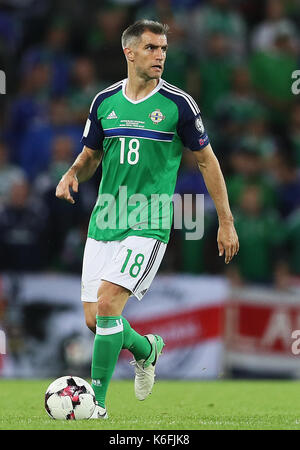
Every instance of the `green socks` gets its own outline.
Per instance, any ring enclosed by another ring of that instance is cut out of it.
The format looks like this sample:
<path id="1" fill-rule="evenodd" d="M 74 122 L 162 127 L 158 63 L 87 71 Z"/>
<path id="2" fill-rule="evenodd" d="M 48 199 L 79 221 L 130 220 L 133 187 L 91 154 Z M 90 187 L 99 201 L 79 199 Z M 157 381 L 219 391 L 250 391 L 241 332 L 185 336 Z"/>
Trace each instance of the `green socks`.
<path id="1" fill-rule="evenodd" d="M 96 333 L 94 341 L 92 365 L 91 370 L 92 385 L 95 395 L 97 401 L 105 409 L 105 400 L 108 386 L 114 371 L 121 349 L 127 349 L 132 352 L 133 356 L 137 361 L 148 358 L 151 352 L 152 348 L 147 338 L 141 335 L 132 329 L 128 321 L 123 316 L 96 316 L 97 325 L 96 329 Z"/>
<path id="2" fill-rule="evenodd" d="M 101 407 L 105 407 L 105 399 L 109 383 L 115 368 L 119 354 L 123 344 L 123 326 L 121 316 L 110 316 L 108 317 L 96 316 L 97 323 L 96 332 L 94 343 L 92 365 L 91 371 L 92 385 L 96 399 Z"/>
<path id="3" fill-rule="evenodd" d="M 128 321 L 122 316 L 123 328 L 123 349 L 128 349 L 133 355 L 136 361 L 143 359 L 147 359 L 150 354 L 152 349 L 151 345 L 146 337 L 141 335 L 134 330 L 130 325 Z"/>

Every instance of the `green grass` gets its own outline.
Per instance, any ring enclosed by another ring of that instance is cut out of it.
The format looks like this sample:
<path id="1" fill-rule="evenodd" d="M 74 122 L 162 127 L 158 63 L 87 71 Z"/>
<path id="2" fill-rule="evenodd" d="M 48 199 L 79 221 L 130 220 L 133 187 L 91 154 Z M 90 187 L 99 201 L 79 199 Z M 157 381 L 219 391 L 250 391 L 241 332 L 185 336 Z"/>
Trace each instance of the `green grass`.
<path id="1" fill-rule="evenodd" d="M 57 421 L 50 419 L 44 410 L 44 393 L 51 380 L 0 380 L 0 429 L 32 429 L 36 430 L 43 429 L 73 429 L 77 430 L 94 429 L 123 430 L 137 430 L 141 429 L 160 430 L 255 430 L 287 429 L 291 430 L 300 429 L 300 381 L 238 381 L 228 380 L 189 382 L 157 380 L 153 393 L 147 400 L 140 402 L 135 399 L 133 389 L 133 381 L 113 381 L 110 386 L 107 401 L 109 420 L 73 421 Z"/>

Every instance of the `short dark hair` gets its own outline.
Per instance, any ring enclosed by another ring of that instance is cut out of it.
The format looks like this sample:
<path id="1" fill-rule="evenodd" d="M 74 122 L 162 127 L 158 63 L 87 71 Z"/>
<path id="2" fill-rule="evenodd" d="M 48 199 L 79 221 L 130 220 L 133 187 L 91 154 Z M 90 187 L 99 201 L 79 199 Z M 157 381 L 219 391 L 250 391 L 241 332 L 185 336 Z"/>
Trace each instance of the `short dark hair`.
<path id="1" fill-rule="evenodd" d="M 156 21 L 146 19 L 142 19 L 137 21 L 131 25 L 123 32 L 121 40 L 123 48 L 127 47 L 131 41 L 140 38 L 145 31 L 149 31 L 155 34 L 159 35 L 163 35 L 167 36 L 169 30 L 169 26 L 167 24 L 163 24 Z"/>

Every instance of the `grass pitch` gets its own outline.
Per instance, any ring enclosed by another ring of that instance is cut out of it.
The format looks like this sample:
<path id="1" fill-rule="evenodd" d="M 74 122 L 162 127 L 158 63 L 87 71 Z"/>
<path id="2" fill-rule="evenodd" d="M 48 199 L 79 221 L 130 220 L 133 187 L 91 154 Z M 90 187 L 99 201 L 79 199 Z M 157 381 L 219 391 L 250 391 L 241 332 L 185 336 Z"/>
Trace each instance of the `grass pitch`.
<path id="1" fill-rule="evenodd" d="M 142 402 L 135 399 L 133 389 L 133 381 L 112 381 L 108 393 L 107 403 L 109 420 L 56 421 L 49 418 L 44 409 L 44 393 L 52 380 L 0 380 L 0 430 L 91 430 L 95 429 L 118 430 L 272 430 L 300 430 L 300 381 L 238 381 L 228 380 L 183 382 L 185 381 L 168 381 L 158 380 L 150 397 Z"/>

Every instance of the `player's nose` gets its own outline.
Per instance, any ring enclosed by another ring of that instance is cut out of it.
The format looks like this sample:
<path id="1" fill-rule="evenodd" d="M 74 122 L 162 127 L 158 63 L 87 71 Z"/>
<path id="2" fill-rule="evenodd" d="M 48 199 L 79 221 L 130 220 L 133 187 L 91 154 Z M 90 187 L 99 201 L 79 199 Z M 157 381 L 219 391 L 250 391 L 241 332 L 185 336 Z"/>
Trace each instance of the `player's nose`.
<path id="1" fill-rule="evenodd" d="M 160 48 L 158 48 L 156 54 L 156 59 L 162 61 L 164 58 L 164 53 L 162 49 Z"/>

